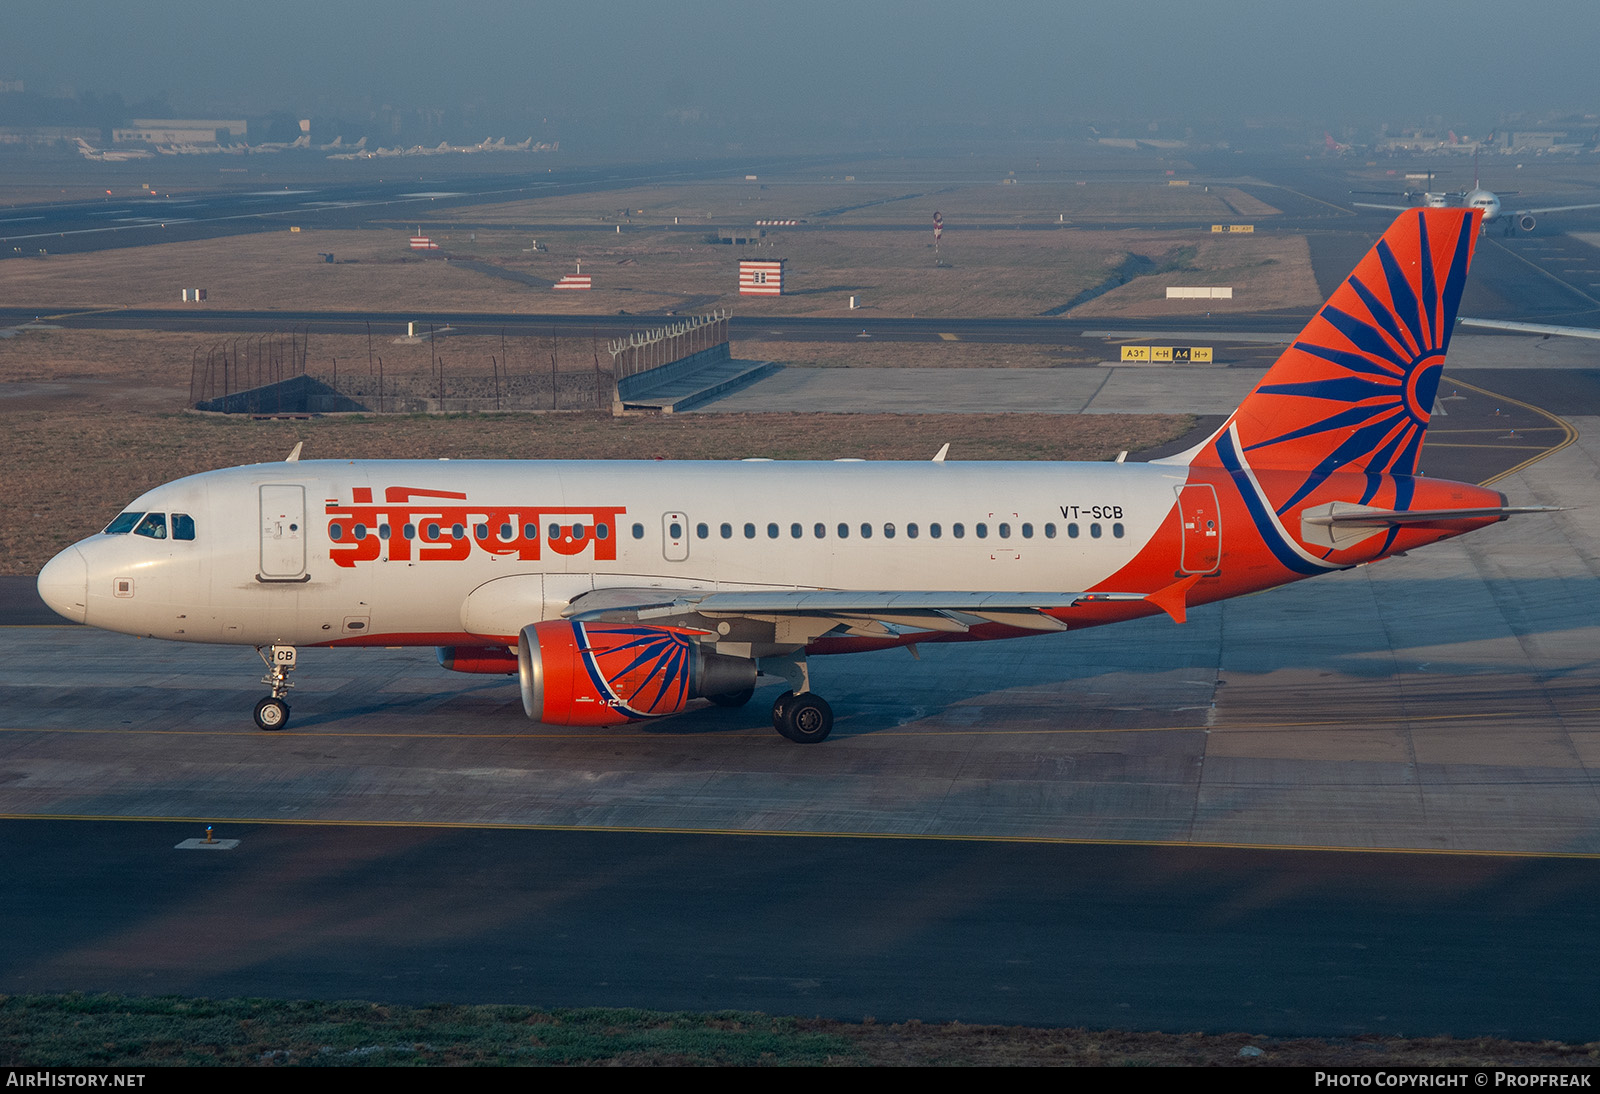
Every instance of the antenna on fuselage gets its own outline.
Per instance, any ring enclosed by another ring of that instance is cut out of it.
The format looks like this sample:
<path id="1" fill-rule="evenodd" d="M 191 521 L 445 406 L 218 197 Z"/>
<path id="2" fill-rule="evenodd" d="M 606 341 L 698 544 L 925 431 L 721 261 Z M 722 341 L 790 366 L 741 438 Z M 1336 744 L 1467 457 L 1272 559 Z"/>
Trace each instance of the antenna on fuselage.
<path id="1" fill-rule="evenodd" d="M 298 462 L 304 443 L 303 441 L 298 441 L 288 456 L 286 457 L 284 462 Z"/>
<path id="2" fill-rule="evenodd" d="M 932 459 L 931 462 L 940 463 L 944 462 L 950 447 L 950 443 L 946 442 Z"/>

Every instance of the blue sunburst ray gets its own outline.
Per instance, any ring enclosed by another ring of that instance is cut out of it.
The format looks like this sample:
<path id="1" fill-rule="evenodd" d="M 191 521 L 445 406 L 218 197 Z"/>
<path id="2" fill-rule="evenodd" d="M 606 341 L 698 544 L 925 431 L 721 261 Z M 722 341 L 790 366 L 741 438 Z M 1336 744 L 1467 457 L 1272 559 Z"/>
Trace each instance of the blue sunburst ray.
<path id="1" fill-rule="evenodd" d="M 1350 351 L 1331 348 L 1308 342 L 1296 341 L 1293 348 L 1351 371 L 1386 378 L 1398 384 L 1404 376 L 1403 368 L 1383 362 L 1374 362 L 1362 355 Z"/>

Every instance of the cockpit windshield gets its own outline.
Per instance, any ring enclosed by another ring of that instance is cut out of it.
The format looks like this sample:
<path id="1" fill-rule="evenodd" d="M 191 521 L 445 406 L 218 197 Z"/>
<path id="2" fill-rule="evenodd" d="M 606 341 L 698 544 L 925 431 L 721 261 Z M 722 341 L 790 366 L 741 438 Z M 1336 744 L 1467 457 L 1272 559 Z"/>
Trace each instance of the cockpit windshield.
<path id="1" fill-rule="evenodd" d="M 134 512 L 124 512 L 113 520 L 104 530 L 104 534 L 111 535 L 133 534 L 160 540 L 169 538 L 169 526 L 166 514 L 157 512 L 148 513 Z M 195 521 L 189 514 L 173 513 L 171 517 L 170 538 L 181 541 L 193 541 L 196 537 Z"/>

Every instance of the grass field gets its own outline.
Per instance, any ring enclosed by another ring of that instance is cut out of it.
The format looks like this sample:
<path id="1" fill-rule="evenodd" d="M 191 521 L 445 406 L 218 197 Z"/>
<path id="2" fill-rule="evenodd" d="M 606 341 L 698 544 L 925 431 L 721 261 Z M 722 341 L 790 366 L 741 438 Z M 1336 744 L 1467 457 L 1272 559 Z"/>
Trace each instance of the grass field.
<path id="1" fill-rule="evenodd" d="M 1240 1033 L 1220 1035 L 1110 1032 L 960 1024 L 845 1022 L 737 1012 L 667 1013 L 625 1008 L 547 1008 L 502 1005 L 409 1007 L 374 1003 L 154 998 L 74 994 L 0 997 L 0 1067 L 52 1067 L 522 1065 L 571 1066 L 1127 1066 L 1562 1067 L 1593 1067 L 1600 1046 L 1441 1038 L 1282 1039 Z"/>
<path id="2" fill-rule="evenodd" d="M 1233 186 L 1168 186 L 1164 175 L 1127 180 L 1075 183 L 1070 179 L 946 183 L 838 182 L 713 183 L 559 197 L 441 211 L 438 219 L 357 231 L 279 231 L 221 239 L 18 260 L 6 263 L 0 304 L 52 309 L 187 308 L 391 311 L 409 306 L 424 314 L 506 311 L 647 316 L 728 307 L 746 315 L 846 315 L 853 294 L 868 316 L 1029 316 L 1058 310 L 1082 293 L 1136 266 L 1144 275 L 1075 312 L 1083 316 L 1173 315 L 1302 307 L 1318 303 L 1304 240 L 1265 233 L 1213 238 L 1211 223 L 1271 219 L 1275 210 Z M 785 258 L 787 294 L 780 298 L 738 297 L 736 268 L 740 258 Z M 824 230 L 770 229 L 758 247 L 707 243 L 718 226 L 803 217 Z M 1166 301 L 1169 284 L 1232 284 L 1233 301 Z M 1073 225 L 1191 221 L 1193 229 L 1073 231 Z M 582 266 L 597 286 L 588 293 L 552 292 L 546 285 Z M 407 238 L 419 226 L 441 245 L 439 252 L 412 253 Z M 594 230 L 535 233 L 534 223 L 592 225 Z M 206 287 L 208 304 L 184 305 L 180 294 L 185 287 Z M 931 236 L 932 214 L 940 210 L 947 228 L 936 255 Z M 930 232 L 869 229 L 908 222 L 927 222 Z M 705 230 L 662 231 L 676 220 Z M 827 224 L 869 230 L 826 231 Z"/>

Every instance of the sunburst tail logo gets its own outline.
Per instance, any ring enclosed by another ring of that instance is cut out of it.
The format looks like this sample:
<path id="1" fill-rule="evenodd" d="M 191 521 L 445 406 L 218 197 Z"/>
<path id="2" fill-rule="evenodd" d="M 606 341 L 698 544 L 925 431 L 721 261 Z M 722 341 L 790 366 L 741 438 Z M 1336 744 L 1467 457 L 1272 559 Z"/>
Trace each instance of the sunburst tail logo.
<path id="1" fill-rule="evenodd" d="M 1416 469 L 1477 236 L 1480 214 L 1474 209 L 1421 209 L 1402 213 L 1218 433 L 1190 462 L 1202 466 L 1298 472 L 1291 476 L 1276 475 L 1264 501 L 1281 515 L 1312 494 L 1328 476 L 1340 472 L 1365 473 L 1375 492 L 1384 476 L 1412 476 Z"/>

